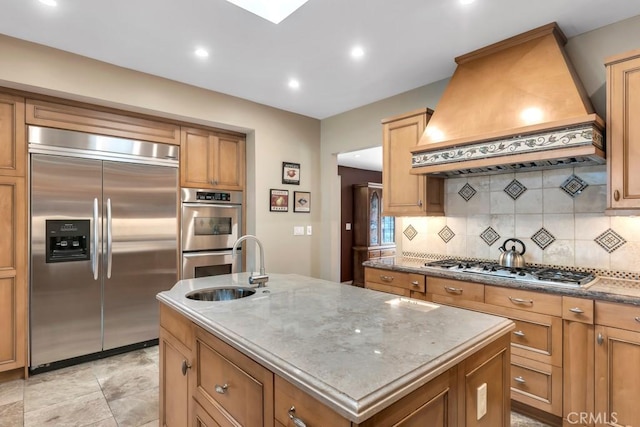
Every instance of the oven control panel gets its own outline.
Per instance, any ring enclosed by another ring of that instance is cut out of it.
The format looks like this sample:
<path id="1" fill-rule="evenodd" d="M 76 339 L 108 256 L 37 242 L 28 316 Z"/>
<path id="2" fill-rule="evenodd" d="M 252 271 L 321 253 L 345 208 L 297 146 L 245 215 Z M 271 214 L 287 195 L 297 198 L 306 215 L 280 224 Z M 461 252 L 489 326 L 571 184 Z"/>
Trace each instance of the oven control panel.
<path id="1" fill-rule="evenodd" d="M 196 194 L 196 200 L 203 201 L 212 201 L 231 202 L 231 194 L 227 192 L 209 192 L 197 191 Z"/>
<path id="2" fill-rule="evenodd" d="M 181 188 L 181 199 L 183 203 L 221 204 L 236 205 L 241 205 L 243 201 L 243 193 L 240 191 L 215 191 L 204 189 Z"/>

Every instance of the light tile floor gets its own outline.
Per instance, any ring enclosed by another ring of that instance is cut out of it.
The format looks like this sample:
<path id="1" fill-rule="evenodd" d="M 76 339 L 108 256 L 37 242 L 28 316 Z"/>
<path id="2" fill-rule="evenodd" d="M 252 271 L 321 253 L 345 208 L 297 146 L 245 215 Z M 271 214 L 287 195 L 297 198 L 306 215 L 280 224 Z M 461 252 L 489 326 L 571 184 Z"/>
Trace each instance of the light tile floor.
<path id="1" fill-rule="evenodd" d="M 18 380 L 0 384 L 0 427 L 158 427 L 158 347 L 156 346 L 34 376 L 26 380 Z M 547 427 L 547 426 L 512 412 L 512 427 Z"/>

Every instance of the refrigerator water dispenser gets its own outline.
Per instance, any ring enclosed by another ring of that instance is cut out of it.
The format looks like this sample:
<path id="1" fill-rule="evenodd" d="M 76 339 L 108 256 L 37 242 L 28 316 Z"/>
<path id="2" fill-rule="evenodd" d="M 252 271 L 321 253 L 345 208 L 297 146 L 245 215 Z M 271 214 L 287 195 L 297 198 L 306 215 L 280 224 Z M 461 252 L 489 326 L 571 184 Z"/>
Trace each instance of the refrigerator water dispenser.
<path id="1" fill-rule="evenodd" d="M 67 262 L 89 260 L 90 256 L 89 244 L 90 240 L 90 220 L 46 220 L 46 263 Z"/>

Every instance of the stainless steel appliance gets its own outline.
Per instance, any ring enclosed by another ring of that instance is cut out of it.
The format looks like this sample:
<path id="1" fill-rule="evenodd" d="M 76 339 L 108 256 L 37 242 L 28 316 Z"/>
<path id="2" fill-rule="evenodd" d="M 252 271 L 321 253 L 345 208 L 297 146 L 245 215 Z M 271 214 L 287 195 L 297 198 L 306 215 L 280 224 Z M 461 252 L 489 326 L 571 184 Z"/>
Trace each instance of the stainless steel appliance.
<path id="1" fill-rule="evenodd" d="M 446 269 L 454 272 L 471 274 L 476 275 L 484 275 L 507 278 L 520 281 L 543 285 L 574 287 L 581 287 L 588 286 L 596 277 L 590 273 L 545 267 L 530 267 L 514 268 L 506 267 L 494 262 L 488 262 L 468 261 L 453 259 L 445 259 L 425 263 L 425 268 Z"/>
<path id="2" fill-rule="evenodd" d="M 236 240 L 241 236 L 242 216 L 242 192 L 234 191 L 215 191 L 200 189 L 183 188 L 181 192 L 182 206 L 181 233 L 181 242 L 182 264 L 181 278 L 186 279 L 232 273 L 241 271 L 241 256 L 234 257 L 231 250 Z"/>
<path id="3" fill-rule="evenodd" d="M 178 147 L 141 141 L 134 141 L 70 131 L 29 126 L 31 235 L 30 250 L 30 366 L 32 371 L 44 370 L 88 357 L 99 357 L 102 352 L 125 348 L 134 344 L 152 342 L 158 338 L 158 312 L 155 294 L 173 287 L 178 277 L 177 219 L 178 199 Z"/>

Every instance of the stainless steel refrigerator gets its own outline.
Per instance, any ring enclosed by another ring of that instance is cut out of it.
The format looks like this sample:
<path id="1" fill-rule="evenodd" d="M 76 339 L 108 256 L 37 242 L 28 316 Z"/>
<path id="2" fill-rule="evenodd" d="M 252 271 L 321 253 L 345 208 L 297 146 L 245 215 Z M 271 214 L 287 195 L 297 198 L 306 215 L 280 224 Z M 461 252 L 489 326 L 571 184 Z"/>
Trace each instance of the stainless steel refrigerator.
<path id="1" fill-rule="evenodd" d="M 69 364 L 88 355 L 99 356 L 106 351 L 158 339 L 158 308 L 155 296 L 158 292 L 171 288 L 177 280 L 178 147 L 154 143 L 91 135 L 85 133 L 30 126 L 29 130 L 31 235 L 30 256 L 30 370 L 46 369 L 59 364 Z"/>

